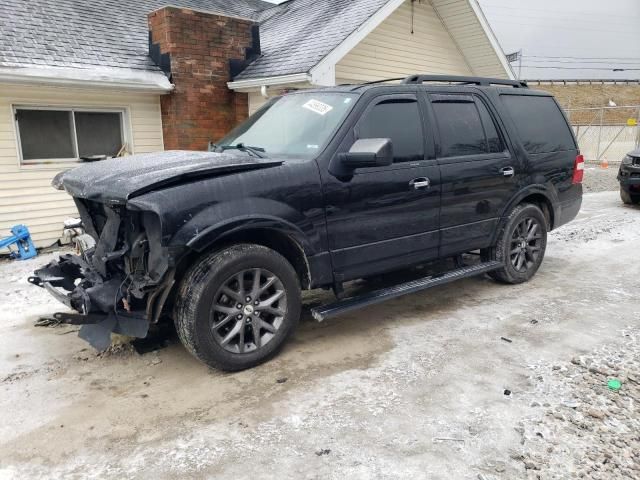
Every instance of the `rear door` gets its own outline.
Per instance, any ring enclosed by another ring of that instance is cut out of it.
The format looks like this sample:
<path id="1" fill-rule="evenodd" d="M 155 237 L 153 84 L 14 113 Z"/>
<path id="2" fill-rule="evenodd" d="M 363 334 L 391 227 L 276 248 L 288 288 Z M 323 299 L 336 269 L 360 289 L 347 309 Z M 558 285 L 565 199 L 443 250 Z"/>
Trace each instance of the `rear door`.
<path id="1" fill-rule="evenodd" d="M 575 137 L 569 124 L 560 107 L 552 96 L 538 92 L 526 90 L 522 92 L 505 91 L 500 94 L 501 102 L 505 107 L 515 131 L 512 136 L 514 143 L 521 152 L 520 156 L 524 158 L 531 178 L 529 183 L 544 189 L 554 205 L 554 228 L 572 220 L 577 214 L 581 205 L 582 185 L 573 183 L 572 179 L 576 158 L 579 152 Z"/>
<path id="2" fill-rule="evenodd" d="M 440 224 L 441 230 L 441 240 L 440 255 L 444 256 L 489 246 L 501 213 L 506 205 L 519 189 L 518 185 L 524 174 L 521 163 L 509 152 L 502 127 L 490 103 L 475 93 L 432 93 L 427 96 L 437 131 L 436 140 L 437 161 L 440 167 L 442 192 Z"/>
<path id="3" fill-rule="evenodd" d="M 394 162 L 390 166 L 358 169 L 348 178 L 328 177 L 324 183 L 328 237 L 334 270 L 338 281 L 361 277 L 418 263 L 438 256 L 439 237 L 438 226 L 440 199 L 439 170 L 433 155 L 433 141 L 424 137 L 425 121 L 416 94 L 378 95 L 372 99 L 336 153 L 348 151 L 355 140 L 365 138 L 389 138 L 393 144 Z"/>

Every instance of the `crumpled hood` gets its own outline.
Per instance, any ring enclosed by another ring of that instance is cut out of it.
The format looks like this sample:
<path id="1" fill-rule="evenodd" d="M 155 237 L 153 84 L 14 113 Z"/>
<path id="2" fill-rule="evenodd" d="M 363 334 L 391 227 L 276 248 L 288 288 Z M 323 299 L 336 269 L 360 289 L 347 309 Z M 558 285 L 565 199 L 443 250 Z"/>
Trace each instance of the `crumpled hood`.
<path id="1" fill-rule="evenodd" d="M 249 157 L 244 154 L 239 154 L 190 151 L 166 151 L 156 153 L 128 156 L 89 163 L 61 173 L 54 178 L 52 185 L 56 188 L 65 190 L 74 197 L 111 203 L 124 203 L 131 198 L 155 190 L 193 179 L 210 177 L 230 173 L 271 167 L 281 165 L 283 161 Z"/>

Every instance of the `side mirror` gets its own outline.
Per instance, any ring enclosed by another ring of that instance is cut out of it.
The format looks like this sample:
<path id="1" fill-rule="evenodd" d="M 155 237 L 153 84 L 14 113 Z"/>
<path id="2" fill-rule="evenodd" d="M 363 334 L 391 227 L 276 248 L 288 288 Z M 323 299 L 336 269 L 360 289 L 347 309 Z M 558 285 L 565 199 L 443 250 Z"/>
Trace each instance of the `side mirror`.
<path id="1" fill-rule="evenodd" d="M 368 139 L 357 139 L 348 152 L 339 154 L 340 163 L 345 167 L 352 170 L 360 168 L 389 166 L 393 163 L 393 149 L 391 140 L 387 138 L 372 138 Z"/>

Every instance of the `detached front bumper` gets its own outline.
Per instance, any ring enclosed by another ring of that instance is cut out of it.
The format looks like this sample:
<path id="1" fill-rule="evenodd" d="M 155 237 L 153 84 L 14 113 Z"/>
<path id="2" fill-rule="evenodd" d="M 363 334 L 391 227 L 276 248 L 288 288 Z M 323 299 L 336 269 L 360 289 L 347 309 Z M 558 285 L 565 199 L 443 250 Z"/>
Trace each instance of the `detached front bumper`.
<path id="1" fill-rule="evenodd" d="M 56 313 L 53 317 L 61 323 L 81 325 L 79 336 L 90 343 L 96 349 L 101 351 L 111 346 L 111 332 L 128 336 L 142 338 L 146 337 L 149 326 L 147 311 L 128 311 L 117 307 L 123 303 L 122 287 L 126 281 L 125 275 L 104 279 L 82 256 L 67 254 L 39 269 L 27 280 L 32 284 L 44 288 L 58 300 L 78 313 L 64 312 Z"/>

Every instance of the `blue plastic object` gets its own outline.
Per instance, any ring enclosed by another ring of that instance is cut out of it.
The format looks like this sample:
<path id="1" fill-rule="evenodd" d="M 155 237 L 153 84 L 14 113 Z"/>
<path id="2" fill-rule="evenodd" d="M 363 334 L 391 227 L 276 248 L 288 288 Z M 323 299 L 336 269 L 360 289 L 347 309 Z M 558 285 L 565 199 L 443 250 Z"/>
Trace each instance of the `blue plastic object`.
<path id="1" fill-rule="evenodd" d="M 11 257 L 16 259 L 23 260 L 29 259 L 36 256 L 37 252 L 30 235 L 28 228 L 24 225 L 15 225 L 11 230 L 12 235 L 8 237 L 0 239 L 0 249 L 5 248 L 9 249 Z M 11 246 L 15 246 L 18 251 L 12 251 Z"/>

